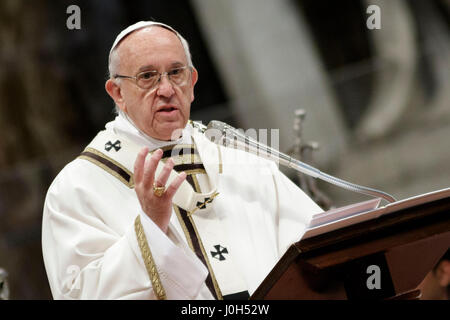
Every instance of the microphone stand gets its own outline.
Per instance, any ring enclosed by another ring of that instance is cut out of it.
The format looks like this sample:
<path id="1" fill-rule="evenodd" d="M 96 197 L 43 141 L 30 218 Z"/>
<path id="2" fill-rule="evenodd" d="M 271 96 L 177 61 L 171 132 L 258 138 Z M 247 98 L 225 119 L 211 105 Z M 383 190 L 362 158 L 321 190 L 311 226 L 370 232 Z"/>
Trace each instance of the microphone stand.
<path id="1" fill-rule="evenodd" d="M 312 177 L 317 178 L 332 184 L 354 192 L 381 198 L 390 203 L 397 201 L 394 197 L 389 194 L 382 191 L 371 188 L 358 185 L 341 179 L 322 172 L 315 168 L 266 145 L 262 144 L 247 136 L 225 123 L 218 121 L 212 121 L 208 124 L 206 133 L 208 129 L 214 129 L 219 130 L 222 134 L 221 139 L 214 139 L 214 143 L 252 153 L 270 160 L 278 162 L 283 165 L 308 175 Z"/>

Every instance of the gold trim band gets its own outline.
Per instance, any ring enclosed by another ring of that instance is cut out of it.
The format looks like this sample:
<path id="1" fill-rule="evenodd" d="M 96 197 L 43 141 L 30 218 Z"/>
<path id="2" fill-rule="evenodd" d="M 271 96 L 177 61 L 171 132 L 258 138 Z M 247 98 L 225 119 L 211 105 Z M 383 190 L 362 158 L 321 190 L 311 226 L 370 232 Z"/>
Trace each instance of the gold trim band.
<path id="1" fill-rule="evenodd" d="M 135 231 L 137 239 L 141 253 L 146 269 L 151 281 L 154 292 L 158 300 L 165 300 L 167 299 L 165 291 L 163 287 L 150 249 L 143 228 L 139 214 L 135 220 Z"/>
<path id="2" fill-rule="evenodd" d="M 222 174 L 223 172 L 222 156 L 221 152 L 220 147 L 221 146 L 217 145 L 218 150 L 219 164 L 219 174 Z"/>
<path id="3" fill-rule="evenodd" d="M 208 277 L 205 281 L 207 286 L 210 290 L 213 295 L 219 300 L 223 300 L 223 297 L 217 281 L 215 277 L 214 272 L 210 263 L 194 221 L 190 215 L 188 215 L 186 211 L 176 205 L 172 205 L 175 211 L 186 238 L 191 249 L 208 269 L 209 273 Z"/>
<path id="4" fill-rule="evenodd" d="M 217 192 L 215 192 L 211 197 L 199 206 L 196 206 L 192 211 L 188 211 L 187 214 L 190 218 L 192 214 L 199 209 L 203 209 L 201 208 L 207 206 L 205 205 L 212 202 L 217 195 L 218 197 L 219 193 Z"/>
<path id="5" fill-rule="evenodd" d="M 81 154 L 78 158 L 86 160 L 98 166 L 106 171 L 118 179 L 130 188 L 134 188 L 134 184 L 133 173 L 131 172 L 121 164 L 105 155 L 97 150 L 89 147 L 87 147 Z"/>

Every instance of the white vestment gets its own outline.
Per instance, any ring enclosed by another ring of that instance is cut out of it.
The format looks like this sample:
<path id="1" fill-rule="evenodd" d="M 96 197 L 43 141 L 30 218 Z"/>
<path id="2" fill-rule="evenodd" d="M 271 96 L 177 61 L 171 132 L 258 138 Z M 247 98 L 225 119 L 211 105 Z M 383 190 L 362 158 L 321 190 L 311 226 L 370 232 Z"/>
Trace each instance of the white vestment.
<path id="1" fill-rule="evenodd" d="M 141 147 L 149 146 L 153 151 L 167 143 L 148 138 L 120 115 L 114 120 L 106 125 L 106 129 L 98 134 L 82 155 L 70 163 L 59 173 L 48 190 L 43 213 L 42 243 L 44 261 L 52 293 L 55 299 L 211 299 L 242 291 L 252 294 L 291 244 L 299 240 L 305 231 L 312 216 L 322 210 L 279 170 L 274 163 L 241 151 L 218 146 L 207 139 L 193 122 L 187 125 L 180 140 L 170 144 L 194 145 L 206 173 L 193 178 L 199 190 L 195 190 L 185 181 L 174 199 L 174 208 L 167 234 L 163 233 L 142 210 L 133 187 L 132 173 L 135 159 Z M 201 261 L 194 252 L 194 240 L 190 235 L 196 235 L 205 261 Z M 217 295 L 213 295 L 205 280 L 210 273 Z M 183 225 L 181 216 L 192 226 Z M 171 180 L 177 174 L 173 170 Z M 192 210 L 194 204 L 199 208 Z"/>

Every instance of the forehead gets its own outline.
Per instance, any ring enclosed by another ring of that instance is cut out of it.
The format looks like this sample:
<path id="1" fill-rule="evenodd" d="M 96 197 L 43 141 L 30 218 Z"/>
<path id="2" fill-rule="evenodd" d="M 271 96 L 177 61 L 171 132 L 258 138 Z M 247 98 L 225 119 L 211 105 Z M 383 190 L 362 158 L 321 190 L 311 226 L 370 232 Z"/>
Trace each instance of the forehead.
<path id="1" fill-rule="evenodd" d="M 141 29 L 134 32 L 124 39 L 117 49 L 120 60 L 120 67 L 121 71 L 129 71 L 134 72 L 145 66 L 152 66 L 156 68 L 164 68 L 174 64 L 187 64 L 185 52 L 180 40 L 171 30 L 156 26 L 152 26 Z"/>

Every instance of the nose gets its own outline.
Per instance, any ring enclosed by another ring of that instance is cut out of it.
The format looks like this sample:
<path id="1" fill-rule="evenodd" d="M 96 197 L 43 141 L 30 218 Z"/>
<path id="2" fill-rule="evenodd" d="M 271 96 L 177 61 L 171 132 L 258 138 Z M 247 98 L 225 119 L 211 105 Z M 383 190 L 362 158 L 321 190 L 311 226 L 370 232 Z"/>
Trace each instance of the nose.
<path id="1" fill-rule="evenodd" d="M 167 75 L 162 75 L 160 79 L 156 93 L 157 93 L 157 95 L 166 97 L 170 97 L 174 94 L 174 90 L 173 85 L 170 81 Z"/>

